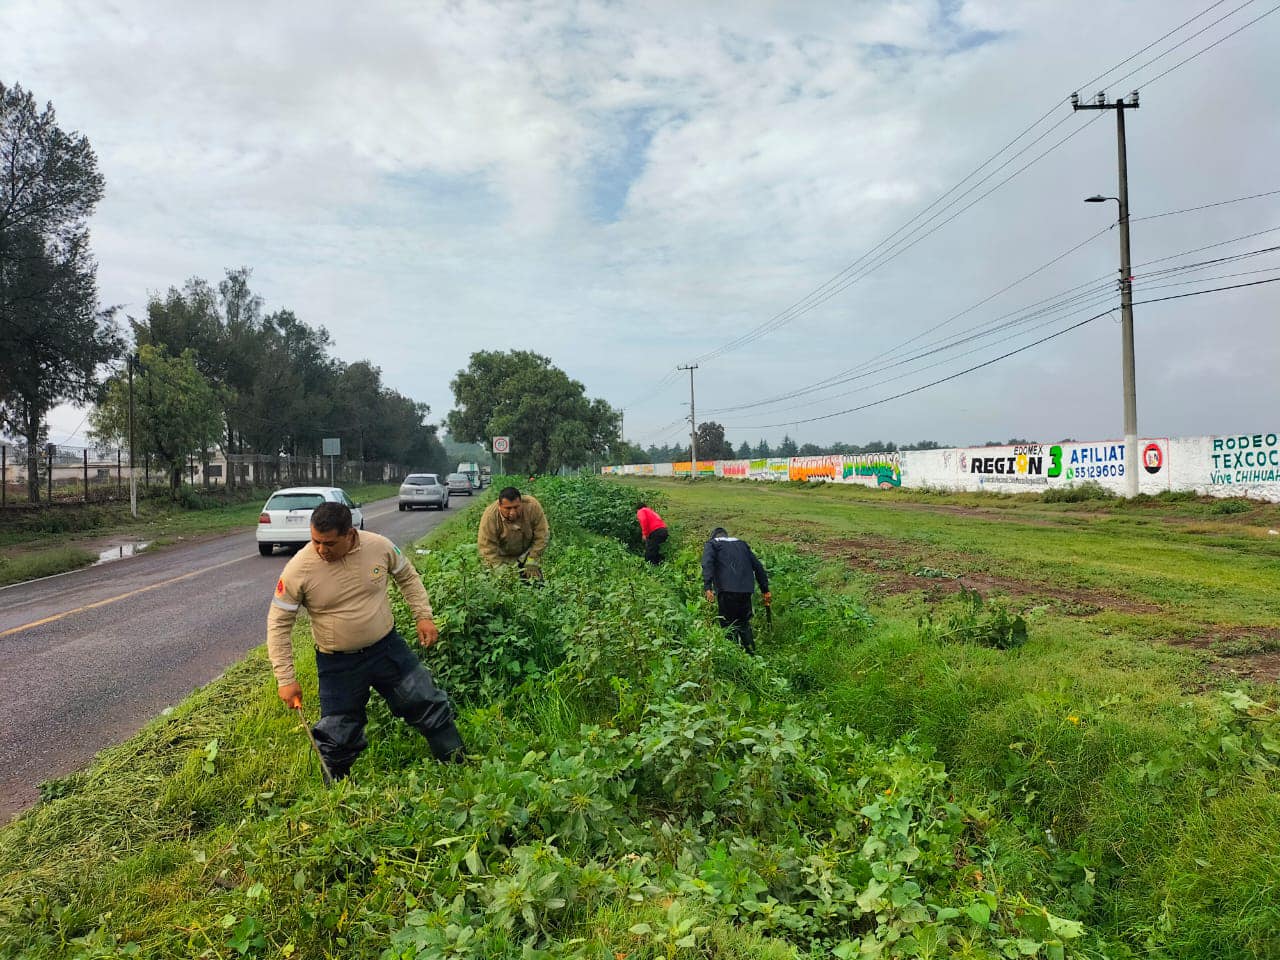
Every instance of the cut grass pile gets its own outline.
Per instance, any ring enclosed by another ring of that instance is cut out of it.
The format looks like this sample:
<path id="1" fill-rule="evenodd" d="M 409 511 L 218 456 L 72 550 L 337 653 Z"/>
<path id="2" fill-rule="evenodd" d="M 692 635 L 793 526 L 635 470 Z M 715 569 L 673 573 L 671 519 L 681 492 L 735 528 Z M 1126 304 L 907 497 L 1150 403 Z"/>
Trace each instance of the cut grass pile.
<path id="1" fill-rule="evenodd" d="M 670 487 L 662 511 L 676 532 L 670 563 L 654 571 L 616 541 L 633 542 L 636 490 L 617 483 L 544 481 L 536 488 L 556 531 L 542 590 L 480 570 L 473 542 L 477 509 L 452 519 L 417 557 L 438 611 L 442 642 L 425 657 L 458 704 L 472 760 L 461 768 L 434 765 L 424 742 L 374 702 L 367 750 L 350 781 L 324 791 L 297 722 L 281 709 L 260 651 L 84 773 L 45 786 L 46 802 L 0 834 L 0 950 L 30 960 L 116 956 L 436 958 L 1058 957 L 1265 958 L 1280 938 L 1275 850 L 1280 849 L 1280 723 L 1260 692 L 1183 694 L 1183 684 L 1204 681 L 1196 661 L 1097 622 L 1038 604 L 1032 608 L 899 594 L 874 602 L 872 575 L 822 558 L 822 523 L 802 526 L 811 554 L 757 542 L 773 576 L 777 621 L 758 638 L 763 659 L 747 658 L 713 626 L 696 575 L 698 549 L 712 518 L 745 533 L 798 529 L 788 499 L 727 512 L 710 483 L 690 495 Z M 316 681 L 303 626 L 294 638 L 309 706 Z M 946 535 L 917 515 L 915 533 L 947 550 Z M 1024 615 L 1026 640 L 1009 624 Z"/>

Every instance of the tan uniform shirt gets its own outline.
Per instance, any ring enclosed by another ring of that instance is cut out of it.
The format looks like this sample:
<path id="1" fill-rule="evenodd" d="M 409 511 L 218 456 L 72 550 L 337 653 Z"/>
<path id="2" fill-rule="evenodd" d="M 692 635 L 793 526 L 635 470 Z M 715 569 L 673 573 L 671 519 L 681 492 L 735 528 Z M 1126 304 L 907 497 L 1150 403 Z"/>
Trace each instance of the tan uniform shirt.
<path id="1" fill-rule="evenodd" d="M 524 493 L 521 497 L 521 515 L 517 521 L 506 521 L 499 511 L 499 502 L 495 501 L 486 508 L 480 520 L 477 539 L 478 549 L 483 560 L 490 565 L 516 563 L 527 551 L 529 564 L 537 567 L 549 541 L 550 530 L 543 508 L 533 496 Z"/>
<path id="2" fill-rule="evenodd" d="M 330 562 L 322 560 L 312 544 L 305 545 L 288 563 L 277 582 L 268 615 L 268 651 L 278 683 L 282 686 L 295 681 L 291 639 L 292 629 L 299 607 L 305 606 L 310 616 L 316 649 L 326 653 L 352 651 L 371 645 L 389 633 L 395 624 L 388 595 L 388 575 L 396 581 L 416 620 L 431 619 L 432 609 L 424 586 L 414 566 L 389 539 L 375 533 L 359 531 L 356 545 L 342 560 Z"/>

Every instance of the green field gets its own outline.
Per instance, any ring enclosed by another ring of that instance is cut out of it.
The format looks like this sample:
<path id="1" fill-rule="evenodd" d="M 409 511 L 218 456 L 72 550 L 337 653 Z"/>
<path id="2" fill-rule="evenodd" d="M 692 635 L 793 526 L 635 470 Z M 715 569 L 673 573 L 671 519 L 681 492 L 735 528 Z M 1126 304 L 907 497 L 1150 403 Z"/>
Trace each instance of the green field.
<path id="1" fill-rule="evenodd" d="M 1189 500 L 1070 503 L 724 482 L 634 484 L 550 480 L 536 486 L 555 529 L 543 590 L 480 570 L 473 542 L 477 508 L 449 519 L 414 555 L 436 604 L 442 642 L 424 657 L 458 704 L 472 759 L 462 768 L 436 766 L 424 743 L 373 700 L 369 748 L 346 783 L 325 791 L 296 721 L 281 710 L 261 651 L 83 772 L 45 786 L 43 803 L 0 834 L 0 955 L 28 958 L 151 957 L 572 958 L 925 957 L 1254 958 L 1280 955 L 1280 727 L 1273 686 L 1280 577 L 1277 507 Z M 752 542 L 772 572 L 776 619 L 757 622 L 760 657 L 748 657 L 722 636 L 700 596 L 696 558 L 708 530 L 719 523 Z M 633 508 L 642 491 L 672 524 L 671 562 L 654 571 L 639 559 Z M 312 715 L 315 681 L 305 623 L 294 640 Z"/>

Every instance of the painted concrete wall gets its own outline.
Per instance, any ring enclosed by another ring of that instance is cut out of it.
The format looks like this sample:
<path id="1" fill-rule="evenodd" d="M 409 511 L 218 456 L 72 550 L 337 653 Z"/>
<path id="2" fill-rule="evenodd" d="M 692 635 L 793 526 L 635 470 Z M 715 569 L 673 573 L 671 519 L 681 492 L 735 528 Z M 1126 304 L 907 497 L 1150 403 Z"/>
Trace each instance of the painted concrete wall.
<path id="1" fill-rule="evenodd" d="M 1094 482 L 1121 495 L 1125 490 L 1123 442 L 1114 440 L 897 452 L 890 454 L 843 455 L 698 462 L 698 475 L 745 479 L 849 483 L 881 488 L 905 487 L 961 491 L 1036 492 Z M 1280 502 L 1280 430 L 1244 434 L 1182 438 L 1144 438 L 1139 441 L 1139 493 L 1154 494 L 1166 491 L 1189 491 L 1223 497 L 1236 496 Z M 670 464 L 648 464 L 605 467 L 604 472 L 625 475 L 689 476 L 690 462 Z"/>

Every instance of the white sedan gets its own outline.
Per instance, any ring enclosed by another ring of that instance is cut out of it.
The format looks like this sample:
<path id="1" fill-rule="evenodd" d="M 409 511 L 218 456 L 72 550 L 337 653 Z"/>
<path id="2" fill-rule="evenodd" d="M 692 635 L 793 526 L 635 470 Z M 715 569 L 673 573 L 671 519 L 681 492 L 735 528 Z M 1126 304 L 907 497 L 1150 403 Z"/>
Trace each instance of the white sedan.
<path id="1" fill-rule="evenodd" d="M 278 490 L 271 495 L 260 513 L 256 534 L 260 555 L 271 556 L 275 546 L 302 546 L 310 542 L 310 520 L 312 511 L 326 501 L 345 504 L 351 509 L 353 526 L 357 529 L 364 529 L 363 515 L 358 505 L 341 488 L 321 487 L 292 487 Z"/>

